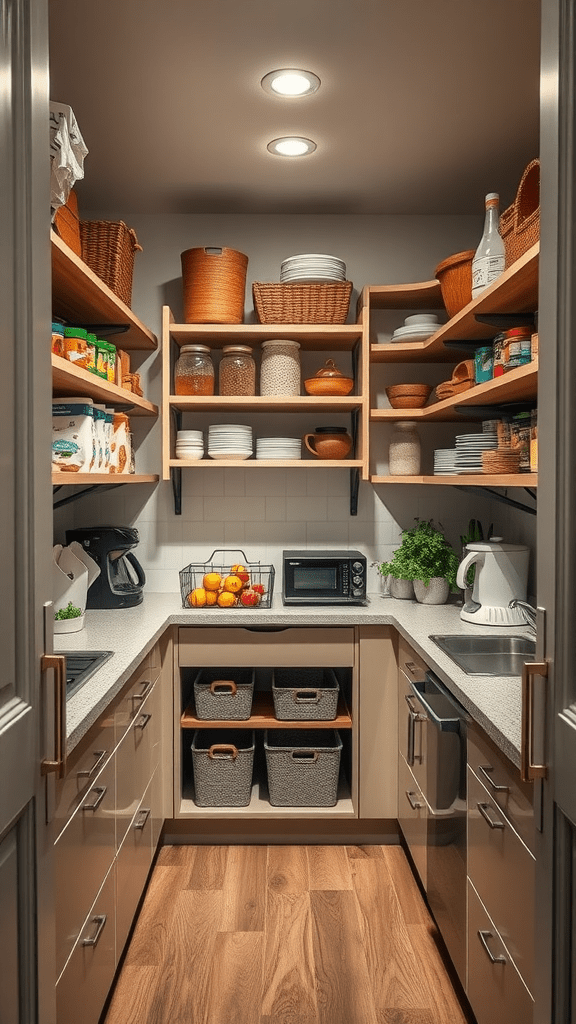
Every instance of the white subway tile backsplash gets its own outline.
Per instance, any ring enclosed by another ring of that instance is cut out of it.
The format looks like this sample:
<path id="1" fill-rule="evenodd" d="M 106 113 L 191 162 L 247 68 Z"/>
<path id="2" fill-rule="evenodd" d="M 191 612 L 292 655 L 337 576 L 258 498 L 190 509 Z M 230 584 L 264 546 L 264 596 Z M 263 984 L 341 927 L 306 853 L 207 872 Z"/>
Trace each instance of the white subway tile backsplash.
<path id="1" fill-rule="evenodd" d="M 350 546 L 349 533 L 349 525 L 347 521 L 341 520 L 328 523 L 322 522 L 308 522 L 306 526 L 306 546 L 318 548 L 347 548 Z"/>
<path id="2" fill-rule="evenodd" d="M 266 521 L 273 522 L 284 522 L 286 519 L 286 498 L 283 496 L 274 496 L 270 495 L 265 498 L 266 515 L 265 513 Z"/>
<path id="3" fill-rule="evenodd" d="M 246 485 L 246 493 L 255 496 L 284 496 L 287 492 L 287 478 L 292 478 L 293 472 L 288 472 L 284 469 L 278 468 L 267 468 L 269 469 L 249 470 Z"/>
<path id="4" fill-rule="evenodd" d="M 320 521 L 325 522 L 327 518 L 327 508 L 328 502 L 327 498 L 322 496 L 312 497 L 297 497 L 289 496 L 286 500 L 286 521 L 306 523 L 312 521 Z"/>
<path id="5" fill-rule="evenodd" d="M 331 496 L 344 496 L 349 494 L 350 490 L 350 481 L 349 470 L 345 469 L 331 469 L 325 473 L 327 481 L 327 493 Z"/>
<path id="6" fill-rule="evenodd" d="M 172 570 L 146 569 L 146 580 L 145 591 L 156 593 L 179 593 L 180 591 L 178 572 Z"/>
<path id="7" fill-rule="evenodd" d="M 224 474 L 224 494 L 226 497 L 233 496 L 245 496 L 246 492 L 246 474 L 244 468 L 228 468 Z"/>
<path id="8" fill-rule="evenodd" d="M 224 474 L 226 471 L 220 467 L 211 467 L 196 471 L 201 481 L 202 492 L 206 497 L 211 496 L 224 496 Z"/>
<path id="9" fill-rule="evenodd" d="M 307 496 L 327 495 L 329 493 L 328 488 L 328 479 L 332 471 L 326 471 L 321 468 L 316 467 L 316 469 L 307 471 L 306 478 Z"/>
<path id="10" fill-rule="evenodd" d="M 229 498 L 223 497 L 204 497 L 204 514 L 205 520 L 218 519 L 224 522 L 244 522 L 256 520 L 261 521 L 265 520 L 265 497 L 237 497 Z"/>

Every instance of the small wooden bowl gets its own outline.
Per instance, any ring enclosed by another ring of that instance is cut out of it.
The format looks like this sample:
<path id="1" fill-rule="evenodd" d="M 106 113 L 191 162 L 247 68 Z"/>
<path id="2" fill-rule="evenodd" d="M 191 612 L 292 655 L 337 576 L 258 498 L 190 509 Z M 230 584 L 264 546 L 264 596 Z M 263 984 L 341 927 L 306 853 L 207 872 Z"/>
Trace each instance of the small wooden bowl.
<path id="1" fill-rule="evenodd" d="M 320 396 L 324 395 L 333 396 L 348 396 L 354 387 L 354 379 L 343 377 L 313 377 L 304 381 L 304 387 L 308 395 Z"/>
<path id="2" fill-rule="evenodd" d="M 432 386 L 425 384 L 398 384 L 386 388 L 386 393 L 389 401 L 392 408 L 421 408 L 425 406 L 432 391 Z"/>

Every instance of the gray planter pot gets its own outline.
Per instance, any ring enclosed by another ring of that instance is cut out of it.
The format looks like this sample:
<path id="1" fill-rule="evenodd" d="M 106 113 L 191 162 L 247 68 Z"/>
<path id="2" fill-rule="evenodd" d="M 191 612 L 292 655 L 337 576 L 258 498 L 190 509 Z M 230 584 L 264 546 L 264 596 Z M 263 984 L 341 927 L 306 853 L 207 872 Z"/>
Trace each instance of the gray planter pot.
<path id="1" fill-rule="evenodd" d="M 393 577 L 390 577 L 390 596 L 398 599 L 413 600 L 414 598 L 414 586 L 412 580 L 397 579 Z"/>
<path id="2" fill-rule="evenodd" d="M 445 578 L 432 578 L 428 586 L 421 580 L 414 580 L 414 591 L 417 602 L 425 604 L 444 604 L 448 600 L 449 592 L 449 584 Z"/>

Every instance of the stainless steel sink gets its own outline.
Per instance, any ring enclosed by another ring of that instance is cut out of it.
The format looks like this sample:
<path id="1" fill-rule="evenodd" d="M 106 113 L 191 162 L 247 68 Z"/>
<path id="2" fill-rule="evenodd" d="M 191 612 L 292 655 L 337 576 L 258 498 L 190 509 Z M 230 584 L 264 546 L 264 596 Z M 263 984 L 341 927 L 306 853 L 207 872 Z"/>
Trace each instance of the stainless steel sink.
<path id="1" fill-rule="evenodd" d="M 521 676 L 524 662 L 533 660 L 535 655 L 535 641 L 527 637 L 506 635 L 480 635 L 476 636 L 452 635 L 431 635 L 430 639 L 460 667 L 466 674 L 498 676 Z"/>

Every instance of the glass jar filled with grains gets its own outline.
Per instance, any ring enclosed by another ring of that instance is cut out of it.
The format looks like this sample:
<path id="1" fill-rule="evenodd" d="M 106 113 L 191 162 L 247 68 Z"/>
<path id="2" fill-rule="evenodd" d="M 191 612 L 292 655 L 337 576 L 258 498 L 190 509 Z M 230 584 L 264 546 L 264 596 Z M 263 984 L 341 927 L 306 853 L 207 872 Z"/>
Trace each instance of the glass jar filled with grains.
<path id="1" fill-rule="evenodd" d="M 221 396 L 254 396 L 256 392 L 256 367 L 252 354 L 252 350 L 249 346 L 241 345 L 224 346 L 219 368 L 219 391 Z"/>
<path id="2" fill-rule="evenodd" d="M 182 345 L 175 367 L 175 395 L 189 395 L 208 396 L 214 394 L 214 369 L 209 347 L 199 344 Z"/>
<path id="3" fill-rule="evenodd" d="M 262 358 L 260 374 L 260 394 L 264 396 L 269 395 L 285 395 L 289 396 L 300 395 L 301 379 L 300 361 L 299 354 L 300 344 L 296 341 L 284 339 L 272 339 L 262 342 Z"/>

